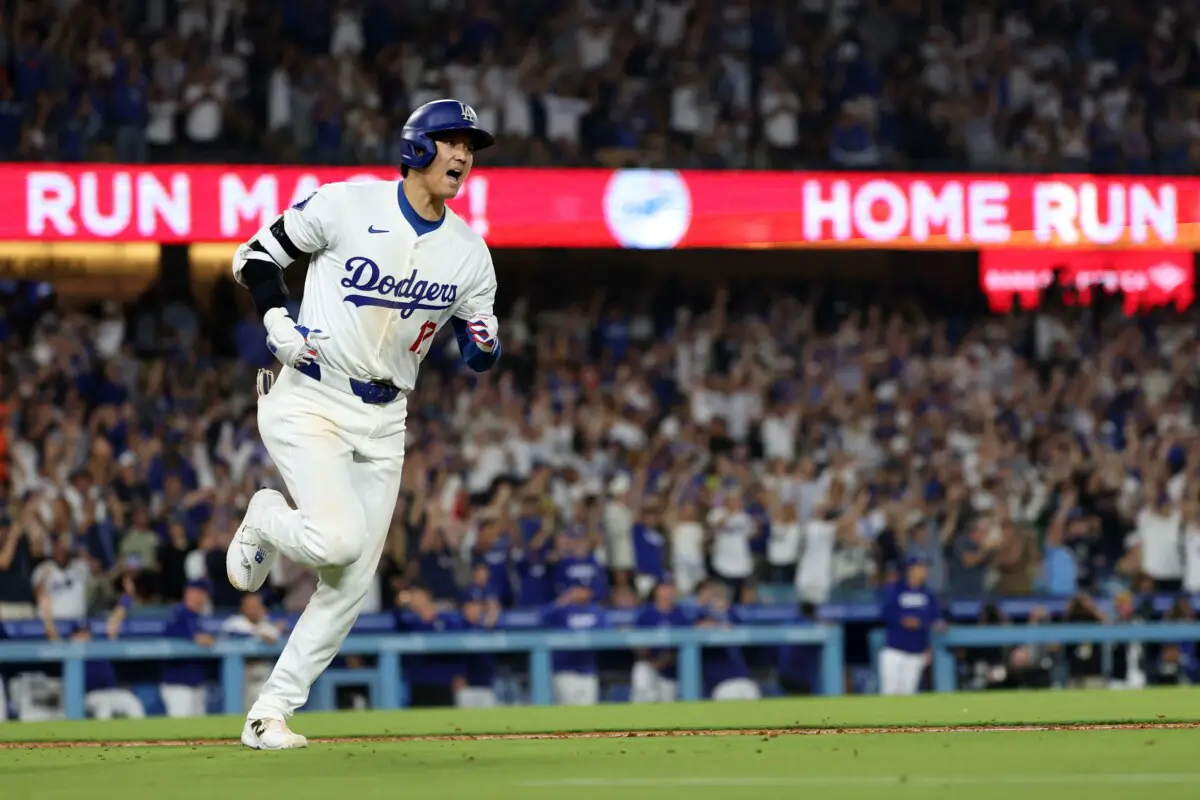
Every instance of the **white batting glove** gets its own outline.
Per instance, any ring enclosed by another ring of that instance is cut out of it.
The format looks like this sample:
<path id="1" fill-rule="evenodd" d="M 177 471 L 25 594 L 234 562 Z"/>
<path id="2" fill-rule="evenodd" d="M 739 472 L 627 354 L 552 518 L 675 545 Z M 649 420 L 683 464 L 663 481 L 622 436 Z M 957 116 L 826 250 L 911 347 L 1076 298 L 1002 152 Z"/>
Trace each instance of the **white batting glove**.
<path id="1" fill-rule="evenodd" d="M 472 317 L 467 324 L 468 335 L 481 351 L 489 353 L 493 352 L 498 342 L 498 320 L 494 315 L 486 314 L 479 314 Z"/>
<path id="2" fill-rule="evenodd" d="M 311 330 L 304 326 L 297 325 L 284 308 L 272 308 L 264 315 L 264 323 L 267 329 L 267 343 L 270 350 L 281 363 L 294 368 L 310 364 L 318 359 L 318 343 L 322 340 L 328 339 L 328 335 L 318 329 Z"/>

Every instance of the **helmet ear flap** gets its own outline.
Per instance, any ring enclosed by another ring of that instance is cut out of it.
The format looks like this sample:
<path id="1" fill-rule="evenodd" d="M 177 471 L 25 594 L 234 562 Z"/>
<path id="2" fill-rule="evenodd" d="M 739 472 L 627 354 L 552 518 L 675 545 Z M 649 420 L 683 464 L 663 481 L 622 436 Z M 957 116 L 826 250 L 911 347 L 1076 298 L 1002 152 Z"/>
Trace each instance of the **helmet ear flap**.
<path id="1" fill-rule="evenodd" d="M 402 165 L 417 169 L 422 169 L 428 166 L 434 159 L 436 155 L 436 145 L 427 133 L 406 129 L 402 133 L 401 161 Z"/>

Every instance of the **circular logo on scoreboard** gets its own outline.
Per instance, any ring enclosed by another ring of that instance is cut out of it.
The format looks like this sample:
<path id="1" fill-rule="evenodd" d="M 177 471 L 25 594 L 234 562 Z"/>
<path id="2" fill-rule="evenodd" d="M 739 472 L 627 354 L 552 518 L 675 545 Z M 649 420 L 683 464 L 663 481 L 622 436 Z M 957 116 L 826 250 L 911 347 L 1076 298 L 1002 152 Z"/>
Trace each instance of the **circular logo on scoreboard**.
<path id="1" fill-rule="evenodd" d="M 669 249 L 675 247 L 689 230 L 692 212 L 690 195 L 686 182 L 678 172 L 669 170 L 634 170 L 617 170 L 610 179 L 605 191 L 604 206 L 606 222 L 610 232 L 622 247 L 634 249 Z"/>

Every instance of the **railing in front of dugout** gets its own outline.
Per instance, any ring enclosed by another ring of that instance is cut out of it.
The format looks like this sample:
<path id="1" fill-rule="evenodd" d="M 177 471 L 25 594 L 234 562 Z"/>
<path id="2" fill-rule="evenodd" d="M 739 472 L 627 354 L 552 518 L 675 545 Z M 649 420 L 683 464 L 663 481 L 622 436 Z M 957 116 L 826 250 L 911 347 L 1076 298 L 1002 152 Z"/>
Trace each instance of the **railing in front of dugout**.
<path id="1" fill-rule="evenodd" d="M 464 654 L 528 652 L 531 699 L 534 705 L 552 704 L 552 652 L 567 650 L 607 650 L 677 648 L 679 697 L 684 701 L 702 698 L 701 649 L 707 647 L 810 645 L 822 647 L 822 693 L 829 695 L 843 694 L 844 652 L 842 626 L 821 624 L 725 628 L 693 628 L 551 632 L 505 632 L 351 635 L 340 650 L 340 654 L 377 656 L 375 666 L 362 669 L 366 679 L 373 669 L 380 696 L 372 699 L 375 708 L 401 708 L 402 654 Z M 62 662 L 64 707 L 67 719 L 84 718 L 85 661 L 92 660 L 138 661 L 219 658 L 225 713 L 244 714 L 242 703 L 245 659 L 276 657 L 283 647 L 245 639 L 221 639 L 208 648 L 187 641 L 167 639 L 132 639 L 128 640 L 71 642 L 28 642 L 0 641 L 0 663 Z"/>
<path id="2" fill-rule="evenodd" d="M 856 602 L 852 603 L 828 603 L 817 608 L 817 622 L 876 625 L 881 623 L 881 609 L 878 602 Z M 1005 617 L 1014 622 L 1025 619 L 1036 608 L 1055 616 L 1062 615 L 1068 607 L 1069 598 L 1035 597 L 996 598 L 991 602 Z M 738 619 L 744 625 L 798 624 L 802 622 L 795 603 L 743 606 L 736 607 Z M 170 606 L 156 608 L 137 607 L 121 628 L 121 637 L 158 637 L 164 635 L 169 617 Z M 497 628 L 509 632 L 544 630 L 541 610 L 534 609 L 519 609 L 502 612 Z M 351 632 L 357 634 L 385 634 L 396 630 L 396 616 L 391 612 L 360 615 Z M 8 638 L 26 640 L 45 640 L 45 628 L 39 619 L 0 621 Z M 950 600 L 946 605 L 947 621 L 967 623 L 977 621 L 985 602 L 978 599 Z M 614 628 L 636 625 L 637 609 L 612 609 L 607 612 L 608 626 Z M 1164 614 L 1178 599 L 1173 595 L 1148 596 L 1137 599 L 1151 605 L 1157 614 Z M 201 627 L 204 632 L 218 634 L 226 615 L 219 614 L 202 619 Z M 93 637 L 105 636 L 106 621 L 103 617 L 88 621 Z M 75 624 L 63 621 L 59 623 L 59 635 L 67 637 Z M 1099 597 L 1095 603 L 1110 614 L 1112 601 Z M 294 626 L 299 614 L 273 618 Z M 1200 612 L 1200 594 L 1190 598 L 1193 609 Z"/>
<path id="3" fill-rule="evenodd" d="M 970 626 L 953 626 L 931 636 L 932 667 L 932 689 L 936 692 L 954 692 L 957 688 L 958 673 L 954 649 L 968 647 L 1010 647 L 1035 644 L 1091 644 L 1101 648 L 1105 674 L 1110 670 L 1111 645 L 1136 643 L 1179 643 L 1200 640 L 1200 622 L 1148 622 L 1143 623 L 1101 624 L 1047 623 L 1038 625 Z M 886 630 L 877 627 L 870 632 L 870 647 L 873 667 L 877 667 L 877 657 L 885 642 Z"/>
<path id="4" fill-rule="evenodd" d="M 935 692 L 951 692 L 957 688 L 957 674 L 954 648 L 967 647 L 999 647 L 1035 644 L 1089 644 L 1104 647 L 1115 644 L 1140 643 L 1179 643 L 1200 640 L 1200 622 L 1153 622 L 1147 623 L 1092 624 L 1052 623 L 1030 626 L 1004 626 L 952 627 L 940 634 L 934 634 L 932 644 L 932 685 Z"/>

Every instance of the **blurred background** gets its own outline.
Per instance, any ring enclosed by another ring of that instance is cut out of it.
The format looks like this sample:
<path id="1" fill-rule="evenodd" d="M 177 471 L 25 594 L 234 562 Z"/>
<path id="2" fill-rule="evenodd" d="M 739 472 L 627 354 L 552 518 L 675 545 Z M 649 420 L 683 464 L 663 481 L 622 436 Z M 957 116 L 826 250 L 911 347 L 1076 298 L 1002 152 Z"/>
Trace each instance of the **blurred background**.
<path id="1" fill-rule="evenodd" d="M 255 488 L 284 488 L 257 434 L 254 371 L 274 363 L 248 295 L 231 281 L 228 259 L 237 243 L 314 185 L 358 175 L 394 180 L 400 125 L 415 106 L 447 95 L 471 104 L 499 144 L 481 155 L 455 209 L 489 240 L 496 266 L 504 357 L 495 371 L 475 375 L 460 362 L 453 336 L 439 336 L 411 400 L 405 484 L 361 629 L 536 628 L 557 624 L 546 610 L 564 602 L 595 607 L 610 626 L 636 625 L 646 605 L 681 609 L 683 624 L 845 624 L 848 690 L 878 691 L 869 632 L 886 624 L 879 600 L 920 560 L 946 621 L 958 625 L 1192 619 L 1200 586 L 1200 365 L 1193 300 L 1200 192 L 1191 174 L 1200 155 L 1200 37 L 1193 3 L 1120 0 L 487 0 L 11 0 L 0 5 L 0 240 L 0 470 L 7 506 L 0 523 L 0 635 L 13 639 L 196 636 L 178 624 L 180 604 L 203 617 L 203 637 L 280 635 L 314 592 L 315 575 L 281 562 L 260 597 L 244 599 L 225 580 L 224 551 Z M 961 687 L 1185 683 L 1197 678 L 1195 642 L 1160 645 L 1043 645 L 963 650 L 956 655 Z M 405 657 L 413 704 L 453 703 L 463 687 L 489 686 L 503 703 L 528 701 L 525 656 L 478 659 Z M 170 686 L 207 687 L 202 703 L 218 709 L 216 663 L 88 662 L 88 690 L 129 692 L 143 712 L 164 713 Z M 744 677 L 763 695 L 814 692 L 819 659 L 799 646 L 705 652 L 706 686 Z M 61 716 L 61 685 L 55 665 L 0 663 L 8 714 L 25 720 Z M 629 699 L 631 666 L 654 655 L 611 652 L 563 668 L 597 675 L 604 702 Z M 350 679 L 329 702 L 362 708 L 368 695 Z M 287 276 L 299 304 L 306 266 L 297 264 Z M 371 662 L 351 656 L 335 665 L 350 672 Z"/>

